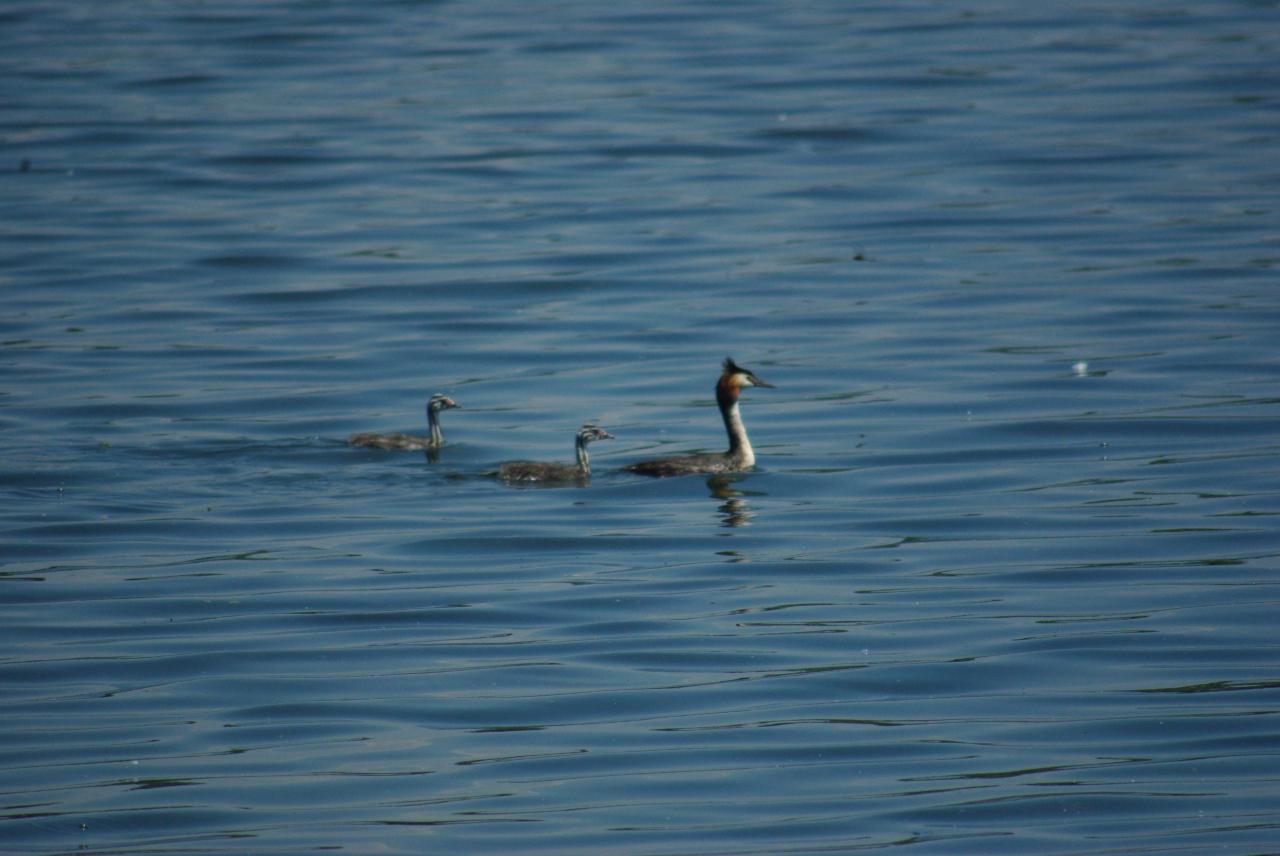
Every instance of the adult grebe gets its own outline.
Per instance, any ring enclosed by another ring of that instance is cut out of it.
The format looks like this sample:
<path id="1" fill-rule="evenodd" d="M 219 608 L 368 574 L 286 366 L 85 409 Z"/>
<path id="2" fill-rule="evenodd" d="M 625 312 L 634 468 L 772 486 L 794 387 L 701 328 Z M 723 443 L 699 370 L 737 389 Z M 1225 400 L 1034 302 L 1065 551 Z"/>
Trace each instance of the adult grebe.
<path id="1" fill-rule="evenodd" d="M 589 477 L 590 471 L 587 444 L 600 439 L 614 439 L 612 434 L 588 422 L 577 432 L 575 444 L 577 464 L 569 464 L 520 461 L 502 463 L 497 475 L 504 480 L 513 481 L 545 482 L 550 481 L 583 481 Z"/>
<path id="2" fill-rule="evenodd" d="M 455 401 L 444 395 L 437 393 L 431 397 L 426 406 L 426 412 L 430 435 L 424 438 L 400 433 L 382 434 L 364 433 L 352 435 L 348 441 L 350 445 L 383 449 L 410 450 L 424 450 L 438 449 L 444 442 L 437 415 L 441 410 L 462 409 Z"/>
<path id="3" fill-rule="evenodd" d="M 755 457 L 739 412 L 739 396 L 741 388 L 752 386 L 774 388 L 773 384 L 762 381 L 750 371 L 736 365 L 730 357 L 725 359 L 721 376 L 716 385 L 716 398 L 729 439 L 729 450 L 723 453 L 695 454 L 644 461 L 626 466 L 623 470 L 649 476 L 661 477 L 700 473 L 721 473 L 745 470 L 754 466 Z"/>

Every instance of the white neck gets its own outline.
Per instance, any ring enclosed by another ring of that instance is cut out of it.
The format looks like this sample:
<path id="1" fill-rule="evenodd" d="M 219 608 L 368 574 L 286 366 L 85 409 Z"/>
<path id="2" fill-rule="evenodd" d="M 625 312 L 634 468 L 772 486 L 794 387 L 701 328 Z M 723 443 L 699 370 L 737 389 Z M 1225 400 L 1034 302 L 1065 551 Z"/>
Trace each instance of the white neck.
<path id="1" fill-rule="evenodd" d="M 428 404 L 427 413 L 430 432 L 430 443 L 433 445 L 442 445 L 443 441 L 442 432 L 438 423 L 436 410 Z"/>
<path id="2" fill-rule="evenodd" d="M 733 457 L 744 467 L 754 466 L 755 456 L 740 414 L 738 402 L 734 401 L 730 407 L 723 412 L 724 421 L 729 440 L 730 446 L 728 454 Z"/>
<path id="3" fill-rule="evenodd" d="M 587 443 L 580 435 L 576 440 L 576 451 L 578 466 L 583 475 L 589 473 L 589 460 L 587 450 Z"/>

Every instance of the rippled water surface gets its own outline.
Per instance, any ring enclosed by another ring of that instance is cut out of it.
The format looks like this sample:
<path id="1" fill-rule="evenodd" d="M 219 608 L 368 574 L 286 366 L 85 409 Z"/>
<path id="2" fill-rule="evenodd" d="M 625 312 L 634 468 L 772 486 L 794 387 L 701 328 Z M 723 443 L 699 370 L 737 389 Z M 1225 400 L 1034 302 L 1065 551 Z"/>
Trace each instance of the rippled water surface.
<path id="1" fill-rule="evenodd" d="M 1280 393 L 1280 6 L 1275 1 L 1073 4 L 836 3 L 76 2 L 57 0 L 0 7 L 0 614 L 6 641 L 0 652 L 0 852 L 55 854 L 378 852 L 732 854 L 823 852 L 1157 854 L 1273 852 L 1280 840 Z M 745 390 L 741 409 L 760 460 L 747 474 L 650 480 L 619 470 L 642 457 L 724 446 L 711 387 L 727 354 L 777 387 Z M 593 445 L 589 486 L 511 487 L 489 476 L 506 459 L 570 460 L 575 429 L 590 419 L 617 436 Z M 425 432 L 423 402 L 437 390 L 456 398 L 439 454 L 356 449 L 345 442 L 357 430 Z"/>

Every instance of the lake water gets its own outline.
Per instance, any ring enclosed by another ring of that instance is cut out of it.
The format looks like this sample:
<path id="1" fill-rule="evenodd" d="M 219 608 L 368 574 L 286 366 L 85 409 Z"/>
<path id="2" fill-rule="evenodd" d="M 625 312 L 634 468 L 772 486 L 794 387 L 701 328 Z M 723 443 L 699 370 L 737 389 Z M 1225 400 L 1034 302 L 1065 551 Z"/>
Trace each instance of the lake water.
<path id="1" fill-rule="evenodd" d="M 0 8 L 0 619 L 1 623 L 0 853 L 579 853 L 1240 854 L 1280 850 L 1280 5 L 1274 0 L 1091 3 L 530 3 L 52 0 Z M 619 471 L 644 456 L 725 448 L 711 387 L 727 354 L 778 388 L 746 390 L 741 408 L 760 460 L 749 474 L 650 480 Z M 487 476 L 506 458 L 571 460 L 574 430 L 593 419 L 617 436 L 594 445 L 589 487 L 513 488 Z M 423 404 L 434 391 L 455 397 L 439 456 L 348 447 L 353 431 L 424 431 Z"/>

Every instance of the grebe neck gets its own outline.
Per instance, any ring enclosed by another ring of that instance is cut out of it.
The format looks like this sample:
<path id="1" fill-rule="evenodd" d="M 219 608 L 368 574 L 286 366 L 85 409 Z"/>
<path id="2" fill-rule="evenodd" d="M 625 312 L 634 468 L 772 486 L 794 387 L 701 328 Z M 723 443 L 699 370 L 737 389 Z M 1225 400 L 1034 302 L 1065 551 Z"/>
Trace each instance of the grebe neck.
<path id="1" fill-rule="evenodd" d="M 443 444 L 443 438 L 442 433 L 437 416 L 437 410 L 428 403 L 427 410 L 427 416 L 429 428 L 430 444 L 433 446 L 439 446 Z"/>
<path id="2" fill-rule="evenodd" d="M 590 470 L 589 465 L 589 459 L 587 449 L 587 442 L 581 433 L 577 437 L 575 443 L 575 447 L 578 467 L 581 473 L 585 475 L 589 474 Z"/>
<path id="3" fill-rule="evenodd" d="M 744 425 L 741 418 L 738 402 L 735 397 L 726 407 L 725 402 L 721 402 L 721 411 L 729 441 L 728 456 L 734 460 L 736 464 L 744 468 L 748 468 L 754 465 L 755 456 Z"/>
<path id="4" fill-rule="evenodd" d="M 755 456 L 742 420 L 739 408 L 739 387 L 727 373 L 716 386 L 716 398 L 725 426 L 729 441 L 727 456 L 733 460 L 736 466 L 748 468 L 754 465 Z"/>

